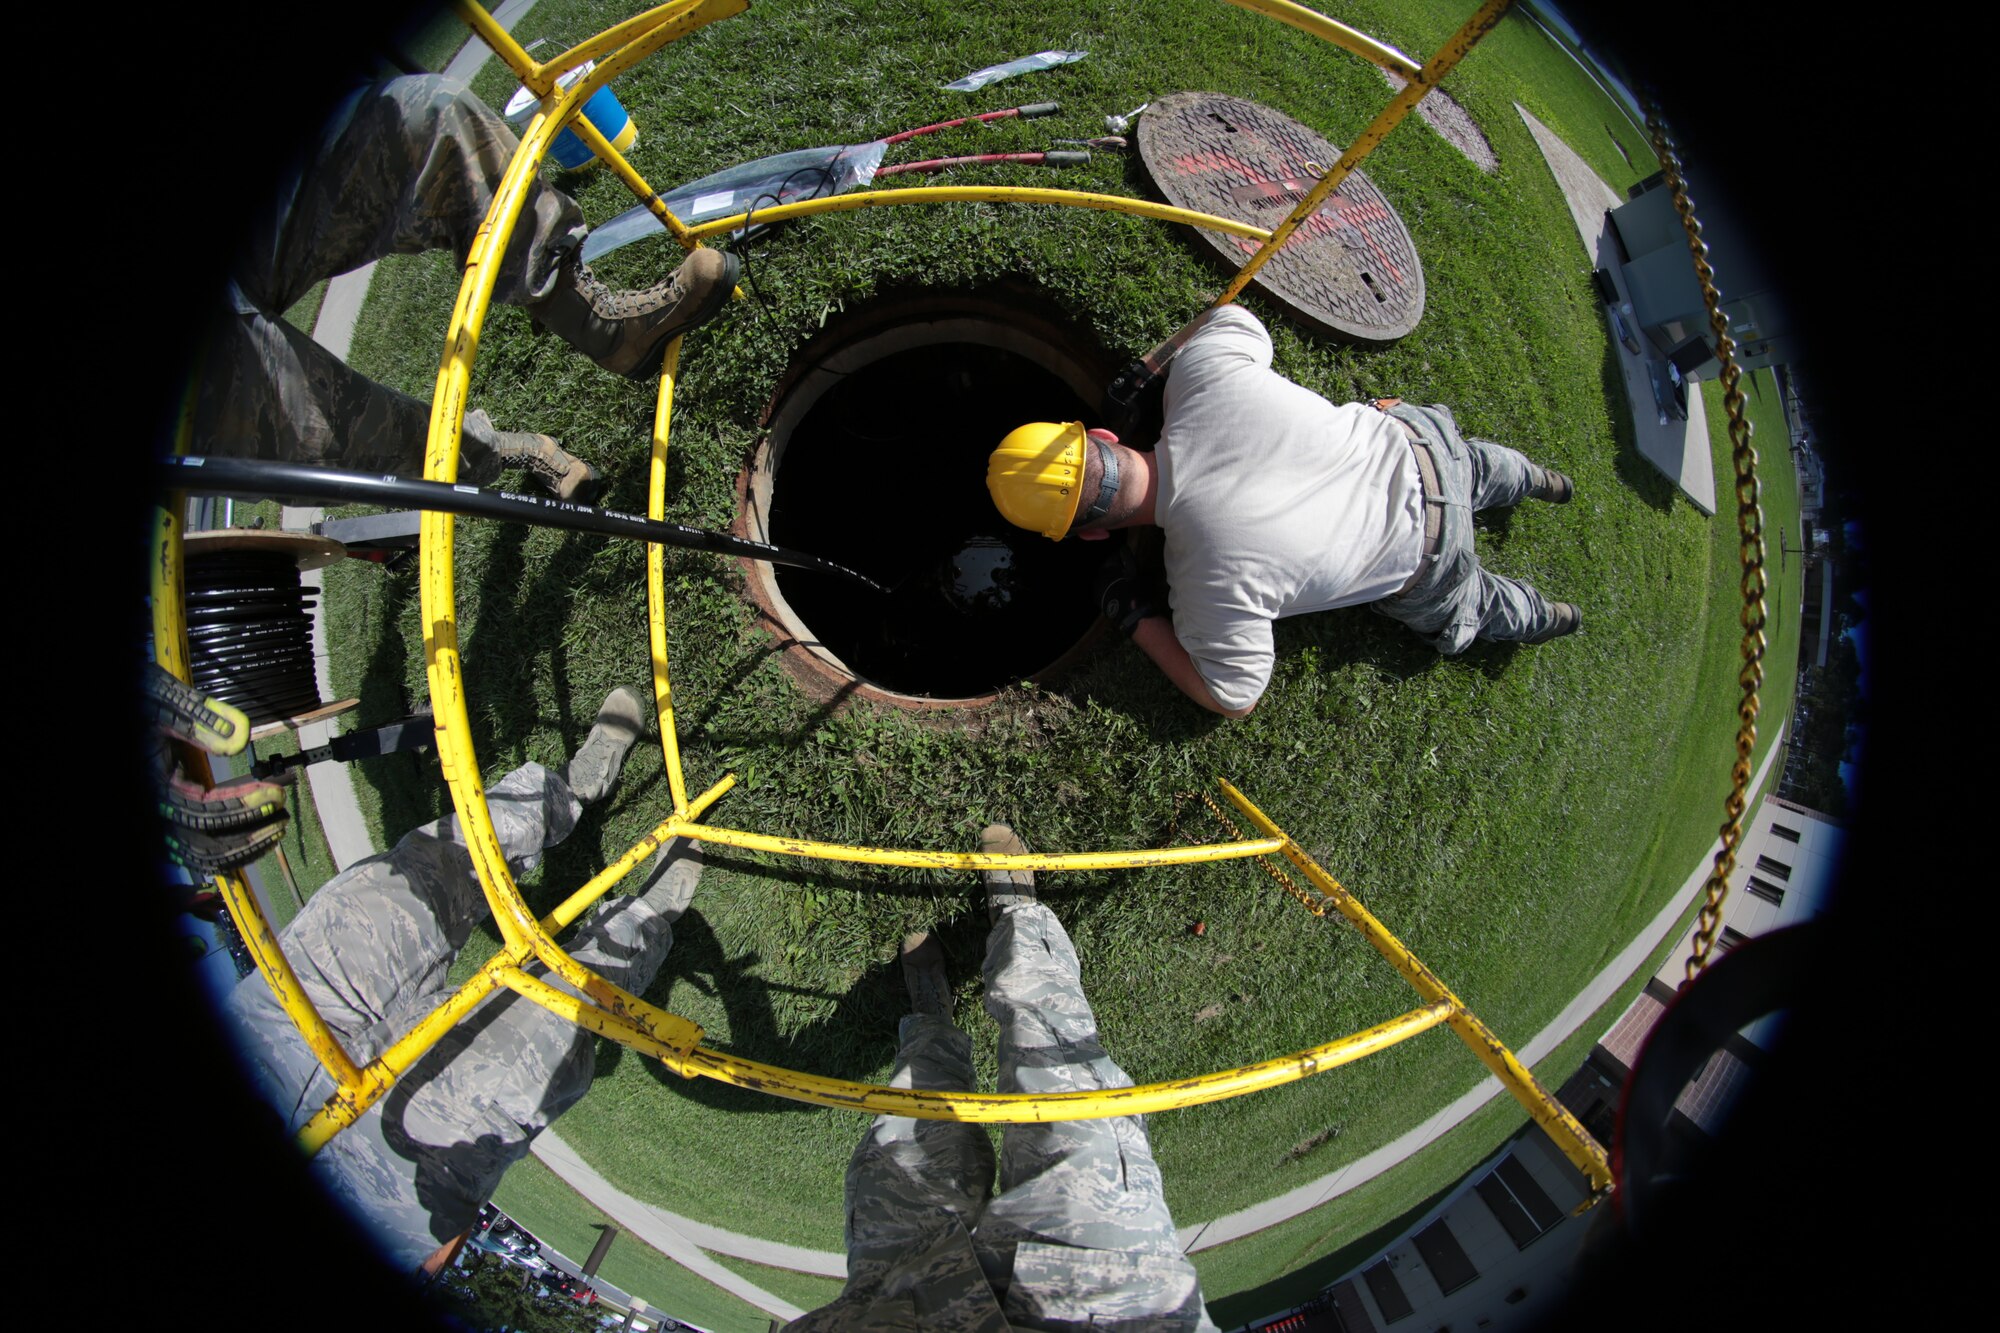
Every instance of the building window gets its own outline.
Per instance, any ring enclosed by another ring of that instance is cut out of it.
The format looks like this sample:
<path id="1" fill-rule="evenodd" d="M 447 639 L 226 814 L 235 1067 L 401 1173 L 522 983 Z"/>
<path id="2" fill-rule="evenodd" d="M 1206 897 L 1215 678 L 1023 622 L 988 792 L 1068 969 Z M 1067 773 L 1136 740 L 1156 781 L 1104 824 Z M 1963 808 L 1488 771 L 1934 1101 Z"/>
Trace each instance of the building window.
<path id="1" fill-rule="evenodd" d="M 1773 823 L 1770 827 L 1771 834 L 1797 844 L 1800 838 L 1799 831 L 1785 826 Z"/>
<path id="2" fill-rule="evenodd" d="M 1788 880 L 1791 867 L 1768 856 L 1760 855 L 1757 864 L 1759 869 L 1775 876 L 1781 880 Z"/>
<path id="3" fill-rule="evenodd" d="M 1448 1294 L 1476 1280 L 1478 1272 L 1445 1221 L 1441 1218 L 1413 1236 L 1413 1242 L 1442 1292 Z"/>
<path id="4" fill-rule="evenodd" d="M 1525 1248 L 1561 1221 L 1563 1213 L 1549 1198 L 1518 1158 L 1510 1155 L 1499 1163 L 1494 1171 L 1476 1185 L 1475 1191 L 1520 1250 Z"/>
<path id="5" fill-rule="evenodd" d="M 1413 1308 L 1396 1275 L 1384 1259 L 1363 1272 L 1363 1277 L 1386 1323 L 1394 1323 L 1413 1314 Z M 1340 1301 L 1339 1306 L 1344 1309 L 1345 1303 Z"/>
<path id="6" fill-rule="evenodd" d="M 1718 942 L 1720 948 L 1726 952 L 1746 942 L 1747 937 L 1733 928 L 1725 926 L 1722 930 Z"/>
<path id="7" fill-rule="evenodd" d="M 1782 904 L 1784 893 L 1782 888 L 1752 874 L 1747 887 L 1751 894 L 1775 906 Z"/>

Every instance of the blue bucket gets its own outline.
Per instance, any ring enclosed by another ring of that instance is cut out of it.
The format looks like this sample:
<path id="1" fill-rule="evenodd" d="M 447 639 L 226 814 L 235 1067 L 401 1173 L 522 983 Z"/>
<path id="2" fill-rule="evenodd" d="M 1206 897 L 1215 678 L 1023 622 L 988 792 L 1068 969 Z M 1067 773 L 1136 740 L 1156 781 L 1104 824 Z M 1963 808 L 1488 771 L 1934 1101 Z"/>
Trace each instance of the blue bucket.
<path id="1" fill-rule="evenodd" d="M 638 139 L 636 126 L 610 88 L 606 85 L 584 103 L 582 113 L 620 153 L 628 152 Z M 575 170 L 593 163 L 596 157 L 582 139 L 569 128 L 563 128 L 551 142 L 549 155 L 564 170 Z M 504 113 L 507 120 L 518 127 L 527 124 L 539 106 L 539 98 L 524 86 L 509 101 Z M 562 76 L 557 82 L 564 91 L 594 70 L 594 60 Z"/>

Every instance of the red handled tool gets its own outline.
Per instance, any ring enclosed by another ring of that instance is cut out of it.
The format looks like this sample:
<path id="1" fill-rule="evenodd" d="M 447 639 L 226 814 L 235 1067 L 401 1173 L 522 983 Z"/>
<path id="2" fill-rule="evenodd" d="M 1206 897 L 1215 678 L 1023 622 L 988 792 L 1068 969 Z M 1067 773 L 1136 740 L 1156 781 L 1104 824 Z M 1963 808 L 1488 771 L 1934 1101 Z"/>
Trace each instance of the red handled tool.
<path id="1" fill-rule="evenodd" d="M 955 119 L 905 131 L 888 137 L 883 142 L 892 145 L 916 137 L 975 122 L 991 122 L 1011 118 L 1034 118 L 1055 114 L 1060 110 L 1056 102 L 1044 102 Z"/>
<path id="2" fill-rule="evenodd" d="M 912 173 L 934 173 L 958 166 L 1006 163 L 1060 167 L 1085 165 L 1092 159 L 1089 152 L 1051 151 L 1047 152 L 1001 153 L 950 157 L 882 167 L 875 172 L 876 178 Z"/>

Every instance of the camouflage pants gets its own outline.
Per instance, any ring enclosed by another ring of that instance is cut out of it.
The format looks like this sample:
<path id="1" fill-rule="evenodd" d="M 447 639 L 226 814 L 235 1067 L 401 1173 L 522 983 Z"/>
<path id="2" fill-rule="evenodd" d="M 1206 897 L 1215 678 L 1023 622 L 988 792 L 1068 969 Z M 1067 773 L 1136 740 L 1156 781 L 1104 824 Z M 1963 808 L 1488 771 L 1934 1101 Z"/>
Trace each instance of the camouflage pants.
<path id="1" fill-rule="evenodd" d="M 196 400 L 194 452 L 275 459 L 410 476 L 421 475 L 431 406 L 366 378 L 279 317 L 317 283 L 387 255 L 446 249 L 462 266 L 518 142 L 508 124 L 458 82 L 437 75 L 393 79 L 359 92 L 336 113 L 304 168 L 294 174 L 267 212 L 251 220 L 247 247 L 232 276 L 225 308 L 203 354 Z M 494 300 L 526 306 L 549 295 L 560 260 L 587 235 L 579 208 L 565 195 L 536 178 L 497 276 Z M 498 433 L 483 411 L 468 411 L 462 439 L 461 480 L 487 483 L 499 474 Z M 425 330 L 421 336 L 442 345 L 442 330 Z"/>
<path id="2" fill-rule="evenodd" d="M 389 1094 L 313 1158 L 321 1183 L 376 1237 L 394 1266 L 411 1273 L 431 1252 L 467 1229 L 506 1169 L 528 1152 L 531 1139 L 585 1094 L 594 1073 L 594 1039 L 588 1032 L 507 990 L 482 1002 L 403 1076 Z M 351 866 L 318 892 L 280 937 L 303 990 L 358 1066 L 374 1059 L 449 995 L 448 969 L 487 908 L 454 814 L 405 835 L 393 850 Z M 240 983 L 225 1007 L 263 1094 L 296 1131 L 335 1089 L 260 976 Z M 636 895 L 601 904 L 566 947 L 578 961 L 625 990 L 640 994 L 649 986 L 672 946 L 672 924 Z M 531 762 L 494 785 L 487 794 L 496 830 L 511 869 L 522 874 L 572 830 L 582 807 L 562 778 Z M 553 987 L 576 993 L 558 977 L 543 977 Z"/>
<path id="3" fill-rule="evenodd" d="M 1462 436 L 1448 407 L 1404 403 L 1388 409 L 1389 414 L 1413 426 L 1431 446 L 1445 500 L 1439 550 L 1423 577 L 1404 594 L 1372 603 L 1373 609 L 1410 627 L 1445 655 L 1459 654 L 1476 639 L 1519 641 L 1547 628 L 1553 617 L 1551 604 L 1529 584 L 1483 569 L 1474 548 L 1473 515 L 1482 510 L 1516 504 L 1537 484 L 1534 467 L 1521 452 L 1494 443 Z"/>
<path id="4" fill-rule="evenodd" d="M 839 1299 L 791 1324 L 792 1330 L 1080 1328 L 1211 1330 L 1193 1267 L 1181 1254 L 1143 1122 L 1139 1117 L 1006 1126 L 999 1158 L 999 1194 L 993 1195 L 994 1153 L 983 1126 L 884 1115 L 874 1121 L 851 1159 L 846 1180 L 848 1279 Z M 1037 902 L 1010 907 L 988 937 L 985 1007 L 1000 1028 L 999 1091 L 1044 1093 L 1128 1087 L 1133 1083 L 1103 1050 L 1082 986 L 1075 948 L 1053 912 Z M 940 1090 L 971 1088 L 974 1075 L 969 1037 L 943 1018 L 913 1014 L 902 1019 L 894 1086 Z"/>

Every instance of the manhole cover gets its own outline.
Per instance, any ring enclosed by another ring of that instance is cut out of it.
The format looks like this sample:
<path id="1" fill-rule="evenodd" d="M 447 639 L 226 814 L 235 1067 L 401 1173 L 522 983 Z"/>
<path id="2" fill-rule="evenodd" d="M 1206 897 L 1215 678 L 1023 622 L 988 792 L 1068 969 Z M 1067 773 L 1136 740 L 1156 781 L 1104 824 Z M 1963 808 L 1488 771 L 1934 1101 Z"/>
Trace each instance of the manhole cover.
<path id="1" fill-rule="evenodd" d="M 1338 157 L 1340 150 L 1298 122 L 1259 104 L 1221 93 L 1175 93 L 1152 101 L 1138 124 L 1138 148 L 1157 189 L 1174 205 L 1273 228 L 1285 219 Z M 1407 335 L 1421 321 L 1425 286 L 1416 247 L 1396 212 L 1361 172 L 1355 171 L 1259 272 L 1254 283 L 1300 321 L 1347 339 L 1384 343 Z M 1232 271 L 1257 251 L 1256 241 L 1200 229 L 1199 236 Z"/>

